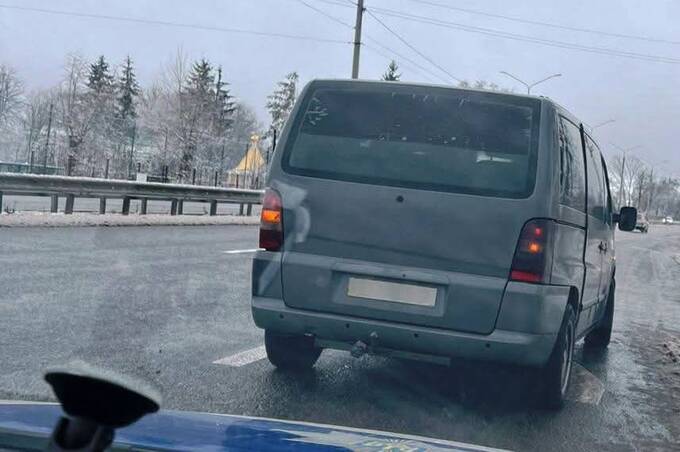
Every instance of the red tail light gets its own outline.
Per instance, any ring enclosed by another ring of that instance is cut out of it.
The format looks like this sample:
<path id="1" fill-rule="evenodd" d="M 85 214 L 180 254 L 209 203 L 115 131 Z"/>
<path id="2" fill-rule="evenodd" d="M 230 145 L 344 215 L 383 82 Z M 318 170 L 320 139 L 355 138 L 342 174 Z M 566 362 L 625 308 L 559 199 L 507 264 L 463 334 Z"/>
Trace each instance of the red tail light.
<path id="1" fill-rule="evenodd" d="M 261 221 L 259 237 L 259 247 L 269 251 L 279 251 L 283 244 L 282 202 L 279 193 L 272 189 L 267 189 L 264 194 L 261 215 Z"/>
<path id="2" fill-rule="evenodd" d="M 552 267 L 553 243 L 555 223 L 550 220 L 537 219 L 527 222 L 522 229 L 514 256 L 510 273 L 510 280 L 517 281 L 544 284 L 550 283 Z"/>

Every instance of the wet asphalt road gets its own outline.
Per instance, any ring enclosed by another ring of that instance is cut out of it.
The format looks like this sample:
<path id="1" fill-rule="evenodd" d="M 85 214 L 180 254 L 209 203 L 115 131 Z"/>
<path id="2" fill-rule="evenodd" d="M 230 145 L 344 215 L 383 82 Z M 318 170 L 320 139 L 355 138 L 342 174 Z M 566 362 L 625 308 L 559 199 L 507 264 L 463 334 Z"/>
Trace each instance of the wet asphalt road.
<path id="1" fill-rule="evenodd" d="M 558 413 L 538 409 L 533 390 L 523 370 L 462 362 L 454 363 L 453 368 L 377 357 L 352 358 L 346 353 L 324 351 L 313 373 L 294 376 L 278 372 L 264 359 L 234 368 L 212 362 L 262 345 L 262 333 L 253 324 L 249 311 L 250 254 L 228 254 L 223 251 L 255 248 L 257 228 L 236 226 L 210 227 L 38 228 L 0 229 L 0 399 L 51 400 L 49 389 L 39 376 L 44 367 L 80 359 L 152 380 L 163 390 L 165 407 L 310 421 L 415 434 L 518 450 L 680 450 L 680 227 L 655 226 L 649 234 L 617 233 L 617 304 L 613 340 L 608 350 L 596 356 L 578 347 L 577 358 L 581 366 L 566 407 Z M 600 399 L 585 397 L 595 386 L 605 389 Z"/>

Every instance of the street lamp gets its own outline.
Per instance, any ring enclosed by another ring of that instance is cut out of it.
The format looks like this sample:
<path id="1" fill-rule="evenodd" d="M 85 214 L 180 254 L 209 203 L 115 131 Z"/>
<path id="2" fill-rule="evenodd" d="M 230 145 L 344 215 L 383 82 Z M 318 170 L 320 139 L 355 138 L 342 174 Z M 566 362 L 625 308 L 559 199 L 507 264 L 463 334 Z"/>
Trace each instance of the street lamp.
<path id="1" fill-rule="evenodd" d="M 530 84 L 527 83 L 515 76 L 505 71 L 500 71 L 500 73 L 507 76 L 524 85 L 527 89 L 527 94 L 531 94 L 531 88 L 550 79 L 563 76 L 560 72 L 549 76 Z"/>

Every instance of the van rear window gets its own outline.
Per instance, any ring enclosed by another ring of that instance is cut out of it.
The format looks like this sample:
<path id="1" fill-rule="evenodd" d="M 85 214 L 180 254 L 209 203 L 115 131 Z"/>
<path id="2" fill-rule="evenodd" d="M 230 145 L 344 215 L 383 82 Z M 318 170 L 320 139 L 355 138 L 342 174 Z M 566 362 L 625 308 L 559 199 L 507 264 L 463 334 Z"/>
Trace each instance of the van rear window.
<path id="1" fill-rule="evenodd" d="M 412 188 L 518 198 L 529 196 L 534 189 L 540 104 L 538 100 L 510 95 L 441 88 L 402 85 L 347 83 L 343 86 L 310 86 L 294 119 L 283 157 L 283 170 L 294 174 L 372 184 L 400 186 Z"/>

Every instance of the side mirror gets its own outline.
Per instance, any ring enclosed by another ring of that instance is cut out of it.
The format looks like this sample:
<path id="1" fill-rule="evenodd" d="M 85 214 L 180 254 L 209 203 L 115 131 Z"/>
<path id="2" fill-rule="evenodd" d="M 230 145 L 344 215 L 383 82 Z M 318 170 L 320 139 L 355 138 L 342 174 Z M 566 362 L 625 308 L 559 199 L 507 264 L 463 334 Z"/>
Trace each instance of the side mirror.
<path id="1" fill-rule="evenodd" d="M 622 207 L 619 213 L 614 215 L 614 221 L 618 223 L 619 229 L 623 231 L 631 231 L 635 228 L 637 220 L 637 209 L 633 207 Z"/>

